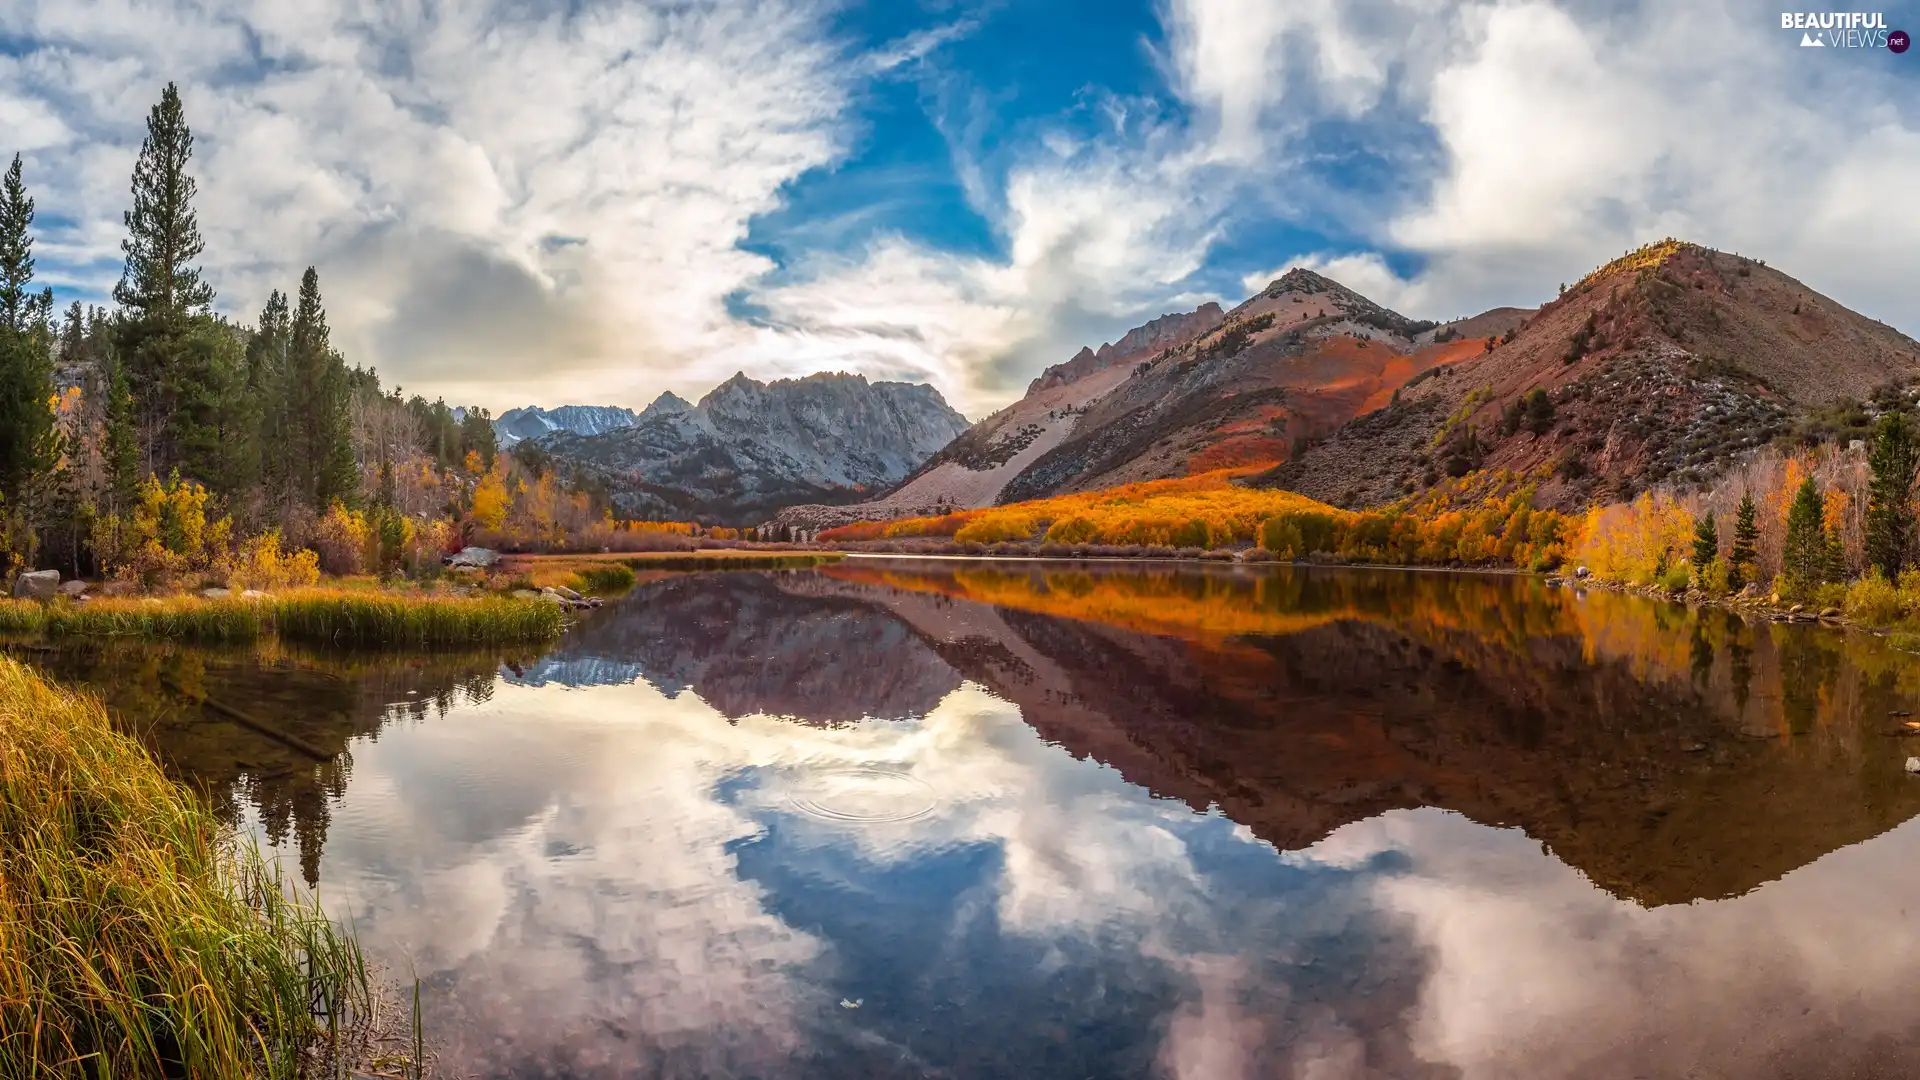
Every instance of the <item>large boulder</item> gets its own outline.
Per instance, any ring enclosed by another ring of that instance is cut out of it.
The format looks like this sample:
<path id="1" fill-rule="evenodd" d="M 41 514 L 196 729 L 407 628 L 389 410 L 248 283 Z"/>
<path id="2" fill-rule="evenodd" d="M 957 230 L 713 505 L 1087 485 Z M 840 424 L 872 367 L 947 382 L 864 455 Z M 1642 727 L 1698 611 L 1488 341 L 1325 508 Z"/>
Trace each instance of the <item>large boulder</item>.
<path id="1" fill-rule="evenodd" d="M 41 570 L 21 573 L 17 576 L 12 589 L 12 597 L 19 599 L 50 600 L 55 597 L 60 583 L 60 573 L 56 570 Z"/>
<path id="2" fill-rule="evenodd" d="M 488 569 L 495 565 L 499 560 L 499 554 L 495 551 L 481 547 L 469 546 L 454 554 L 446 557 L 443 561 L 446 566 L 454 568 Z"/>

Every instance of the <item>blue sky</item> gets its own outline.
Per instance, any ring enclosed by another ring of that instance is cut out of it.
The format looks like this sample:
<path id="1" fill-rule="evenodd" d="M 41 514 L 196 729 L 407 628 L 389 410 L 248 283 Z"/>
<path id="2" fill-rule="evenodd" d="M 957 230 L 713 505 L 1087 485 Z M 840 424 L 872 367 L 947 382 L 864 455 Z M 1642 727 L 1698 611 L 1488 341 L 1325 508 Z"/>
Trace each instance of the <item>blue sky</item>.
<path id="1" fill-rule="evenodd" d="M 345 0 L 0 0 L 0 132 L 22 153 L 42 211 L 41 270 L 63 297 L 102 298 L 118 274 L 120 218 L 145 111 L 169 78 L 180 83 L 196 136 L 206 268 L 227 314 L 249 320 L 267 295 L 317 265 L 341 347 L 409 388 L 478 404 L 643 403 L 665 389 L 694 398 L 737 369 L 764 378 L 834 369 L 931 382 L 972 416 L 1006 403 L 1042 368 L 1154 316 L 1215 298 L 1231 304 L 1291 265 L 1308 265 L 1414 317 L 1451 318 L 1499 304 L 1532 304 L 1619 251 L 1670 234 L 1758 256 L 1869 315 L 1920 333 L 1920 219 L 1905 209 L 1920 186 L 1920 52 L 1803 47 L 1773 6 L 1718 0 L 1677 5 L 1576 0 L 1161 0 L 1157 2 L 710 0 L 503 0 L 365 8 Z M 1886 11 L 1891 26 L 1920 25 L 1909 6 Z"/>

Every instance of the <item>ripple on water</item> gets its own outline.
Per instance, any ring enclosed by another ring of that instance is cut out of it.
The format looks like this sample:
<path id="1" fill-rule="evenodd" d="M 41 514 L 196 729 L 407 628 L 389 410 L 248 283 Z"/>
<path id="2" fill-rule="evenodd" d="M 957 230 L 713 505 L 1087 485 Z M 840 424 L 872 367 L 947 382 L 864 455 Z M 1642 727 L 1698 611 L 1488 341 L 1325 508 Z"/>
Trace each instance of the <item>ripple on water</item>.
<path id="1" fill-rule="evenodd" d="M 872 824 L 905 822 L 926 816 L 936 809 L 936 794 L 931 785 L 905 771 L 881 766 L 852 766 L 811 769 L 795 777 L 787 801 L 795 809 L 810 816 L 839 823 Z"/>

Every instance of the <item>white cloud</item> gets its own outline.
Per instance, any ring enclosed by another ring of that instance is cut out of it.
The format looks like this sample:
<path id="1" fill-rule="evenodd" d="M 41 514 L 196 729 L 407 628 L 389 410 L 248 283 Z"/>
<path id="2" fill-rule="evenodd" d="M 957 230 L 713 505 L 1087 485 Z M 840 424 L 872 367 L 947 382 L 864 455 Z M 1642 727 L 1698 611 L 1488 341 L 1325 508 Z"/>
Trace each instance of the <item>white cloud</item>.
<path id="1" fill-rule="evenodd" d="M 1327 253 L 1272 252 L 1271 263 L 1315 266 L 1409 315 L 1447 318 L 1506 303 L 1533 303 L 1621 250 L 1670 233 L 1758 256 L 1864 312 L 1913 330 L 1920 314 L 1903 282 L 1920 272 L 1920 224 L 1897 208 L 1920 183 L 1920 134 L 1909 86 L 1877 53 L 1803 50 L 1769 16 L 1723 0 L 1668 9 L 1543 2 L 1165 0 L 1158 68 L 1179 108 L 1088 91 L 1082 116 L 1104 117 L 1104 127 L 1032 125 L 988 157 L 975 151 L 999 120 L 937 56 L 971 21 L 936 26 L 859 56 L 831 38 L 826 0 L 586 3 L 551 12 L 512 3 L 377 7 L 240 0 L 67 3 L 0 0 L 0 34 L 30 47 L 0 60 L 0 123 L 23 149 L 50 228 L 40 247 L 56 284 L 102 289 L 116 277 L 121 212 L 141 119 L 166 79 L 180 80 L 197 134 L 208 267 L 227 309 L 244 318 L 309 262 L 319 265 L 341 346 L 407 386 L 499 407 L 573 399 L 641 404 L 663 388 L 694 396 L 738 367 L 761 377 L 840 367 L 879 377 L 925 378 L 974 415 L 1014 396 L 1035 371 L 1138 320 L 1201 301 L 1221 239 L 1276 218 L 1330 237 Z M 739 243 L 799 176 L 838 164 L 855 136 L 863 81 L 910 74 L 971 105 L 941 117 L 963 185 L 1006 255 L 986 258 L 883 234 L 856 252 L 799 250 L 783 272 Z M 1342 190 L 1350 146 L 1370 156 L 1371 198 Z M 1402 280 L 1377 253 L 1412 255 L 1421 269 Z M 731 313 L 733 295 L 768 313 L 764 324 Z"/>

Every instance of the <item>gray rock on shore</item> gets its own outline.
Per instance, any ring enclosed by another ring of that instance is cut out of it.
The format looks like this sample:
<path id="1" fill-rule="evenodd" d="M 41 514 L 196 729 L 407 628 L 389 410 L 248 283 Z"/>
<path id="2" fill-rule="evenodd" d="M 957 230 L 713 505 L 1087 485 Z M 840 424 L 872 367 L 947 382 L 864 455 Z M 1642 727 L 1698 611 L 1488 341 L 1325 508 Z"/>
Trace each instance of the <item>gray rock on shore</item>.
<path id="1" fill-rule="evenodd" d="M 25 571 L 16 577 L 12 590 L 12 596 L 17 599 L 52 600 L 56 595 L 60 582 L 60 573 L 56 570 Z"/>

